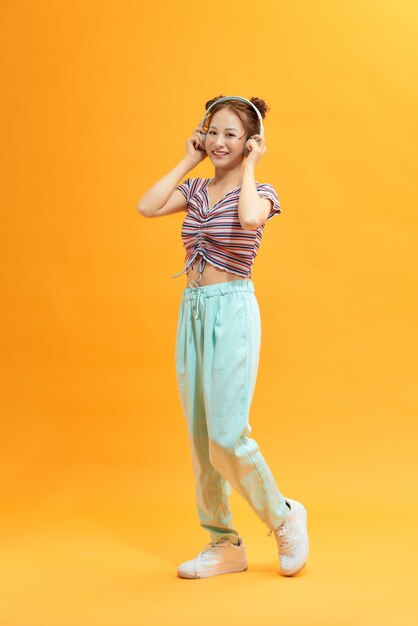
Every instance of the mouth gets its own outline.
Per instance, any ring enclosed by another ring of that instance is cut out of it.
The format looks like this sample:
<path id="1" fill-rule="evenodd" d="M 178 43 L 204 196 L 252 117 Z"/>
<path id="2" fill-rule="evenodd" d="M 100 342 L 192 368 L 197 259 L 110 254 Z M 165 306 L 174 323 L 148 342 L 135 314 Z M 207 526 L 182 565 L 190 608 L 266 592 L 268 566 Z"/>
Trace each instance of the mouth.
<path id="1" fill-rule="evenodd" d="M 229 154 L 228 152 L 220 151 L 212 151 L 212 154 L 217 158 L 222 158 L 228 155 Z"/>

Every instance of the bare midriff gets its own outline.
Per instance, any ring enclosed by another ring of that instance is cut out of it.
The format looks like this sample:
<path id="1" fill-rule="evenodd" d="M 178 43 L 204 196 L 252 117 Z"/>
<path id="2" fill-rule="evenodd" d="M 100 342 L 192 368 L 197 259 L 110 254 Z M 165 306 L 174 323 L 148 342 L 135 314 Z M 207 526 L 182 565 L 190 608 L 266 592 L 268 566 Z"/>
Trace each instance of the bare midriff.
<path id="1" fill-rule="evenodd" d="M 187 282 L 187 287 L 194 286 L 202 286 L 216 283 L 225 282 L 236 280 L 252 280 L 224 270 L 213 265 L 207 261 L 201 276 L 201 280 L 198 280 L 200 275 L 199 268 L 199 262 L 203 258 L 201 254 L 197 254 L 197 255 L 191 266 L 186 278 Z M 190 282 L 195 281 L 197 282 Z"/>

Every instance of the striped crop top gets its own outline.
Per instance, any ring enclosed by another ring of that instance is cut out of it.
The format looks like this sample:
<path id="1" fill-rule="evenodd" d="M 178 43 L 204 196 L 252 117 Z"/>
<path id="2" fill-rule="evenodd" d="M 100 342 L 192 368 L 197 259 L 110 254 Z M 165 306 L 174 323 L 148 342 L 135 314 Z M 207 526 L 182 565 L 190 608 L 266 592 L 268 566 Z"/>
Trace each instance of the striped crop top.
<path id="1" fill-rule="evenodd" d="M 182 192 L 187 202 L 185 210 L 187 214 L 182 224 L 181 233 L 182 242 L 186 251 L 185 266 L 181 272 L 170 277 L 179 277 L 184 271 L 188 274 L 195 258 L 200 252 L 204 266 L 207 261 L 217 267 L 246 278 L 251 278 L 252 265 L 259 249 L 265 223 L 253 230 L 243 229 L 239 220 L 238 205 L 241 186 L 237 187 L 223 196 L 214 206 L 210 209 L 207 187 L 211 179 L 207 178 L 187 178 L 175 188 Z M 271 199 L 273 205 L 267 219 L 268 220 L 281 212 L 278 196 L 273 186 L 266 183 L 260 183 L 256 182 L 257 191 L 260 197 Z"/>

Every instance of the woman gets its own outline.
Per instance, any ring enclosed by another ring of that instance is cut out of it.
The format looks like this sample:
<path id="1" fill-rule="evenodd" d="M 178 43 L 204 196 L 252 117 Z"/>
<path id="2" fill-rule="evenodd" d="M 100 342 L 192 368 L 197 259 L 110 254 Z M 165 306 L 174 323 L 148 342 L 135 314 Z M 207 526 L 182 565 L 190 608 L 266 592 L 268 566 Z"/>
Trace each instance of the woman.
<path id="1" fill-rule="evenodd" d="M 269 184 L 255 181 L 255 168 L 267 149 L 261 120 L 269 109 L 263 99 L 220 96 L 207 102 L 204 122 L 186 142 L 186 154 L 179 164 L 145 193 L 136 208 L 146 217 L 157 217 L 183 211 L 187 213 L 182 226 L 182 238 L 186 253 L 186 265 L 176 277 L 187 271 L 187 282 L 182 295 L 176 333 L 176 373 L 183 411 L 186 419 L 196 482 L 197 508 L 201 526 L 209 532 L 211 540 L 198 556 L 181 564 L 177 572 L 181 578 L 198 578 L 248 570 L 245 543 L 232 523 L 229 501 L 232 486 L 244 497 L 277 540 L 280 574 L 292 576 L 305 566 L 308 554 L 307 515 L 305 507 L 299 502 L 282 496 L 254 438 L 250 438 L 249 412 L 256 381 L 261 343 L 261 325 L 259 308 L 251 275 L 251 268 L 259 248 L 265 222 L 281 212 L 276 190 Z M 190 178 L 176 183 L 207 157 L 212 161 L 215 169 L 213 178 Z"/>

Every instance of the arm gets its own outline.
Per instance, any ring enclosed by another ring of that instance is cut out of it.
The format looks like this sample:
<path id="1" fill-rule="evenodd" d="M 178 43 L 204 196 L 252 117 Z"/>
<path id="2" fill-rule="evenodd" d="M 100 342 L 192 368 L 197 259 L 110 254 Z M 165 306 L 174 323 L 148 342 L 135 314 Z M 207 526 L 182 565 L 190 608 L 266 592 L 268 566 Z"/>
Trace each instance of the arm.
<path id="1" fill-rule="evenodd" d="M 186 206 L 186 198 L 180 191 L 175 189 L 179 180 L 184 176 L 207 156 L 206 150 L 202 146 L 201 127 L 196 127 L 192 136 L 186 140 L 186 154 L 182 160 L 167 174 L 151 187 L 141 198 L 137 205 L 137 209 L 142 216 L 149 217 L 157 217 L 185 210 Z"/>
<path id="2" fill-rule="evenodd" d="M 272 201 L 266 198 L 261 198 L 257 191 L 255 180 L 254 166 L 248 162 L 244 166 L 244 172 L 243 181 L 240 194 L 238 209 L 241 225 L 243 229 L 248 230 L 256 229 L 266 221 L 271 209 Z"/>
<path id="3" fill-rule="evenodd" d="M 140 214 L 146 217 L 157 217 L 177 212 L 184 211 L 186 204 L 186 200 L 184 196 L 180 191 L 175 189 L 180 179 L 184 177 L 195 165 L 185 157 L 167 174 L 144 193 L 137 205 L 137 209 Z"/>

